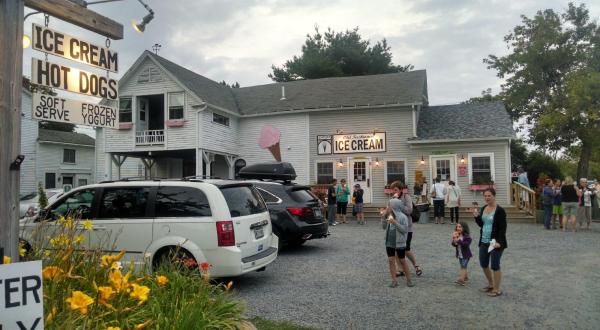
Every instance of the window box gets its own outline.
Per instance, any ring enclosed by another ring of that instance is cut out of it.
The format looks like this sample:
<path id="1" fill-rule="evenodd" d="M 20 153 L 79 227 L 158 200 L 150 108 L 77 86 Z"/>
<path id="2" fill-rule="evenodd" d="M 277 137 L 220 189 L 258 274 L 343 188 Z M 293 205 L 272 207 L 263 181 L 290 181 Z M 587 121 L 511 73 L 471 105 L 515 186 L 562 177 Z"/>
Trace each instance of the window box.
<path id="1" fill-rule="evenodd" d="M 474 191 L 481 191 L 490 188 L 496 189 L 496 185 L 492 183 L 488 184 L 473 184 L 469 185 L 469 190 Z"/>
<path id="2" fill-rule="evenodd" d="M 119 123 L 119 129 L 123 130 L 127 130 L 132 128 L 133 127 L 133 123 L 129 122 L 130 123 Z"/>
<path id="3" fill-rule="evenodd" d="M 185 120 L 183 119 L 172 119 L 166 121 L 166 126 L 169 127 L 180 127 L 184 126 Z"/>

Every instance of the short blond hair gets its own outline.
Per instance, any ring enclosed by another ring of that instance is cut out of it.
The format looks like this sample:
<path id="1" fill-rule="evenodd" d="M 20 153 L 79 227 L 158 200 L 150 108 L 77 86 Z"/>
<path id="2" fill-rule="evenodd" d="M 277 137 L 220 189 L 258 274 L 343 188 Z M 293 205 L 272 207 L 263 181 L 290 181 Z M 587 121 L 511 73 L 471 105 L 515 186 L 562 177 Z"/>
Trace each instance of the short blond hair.
<path id="1" fill-rule="evenodd" d="M 566 176 L 564 181 L 564 185 L 570 185 L 574 184 L 573 178 L 570 176 Z"/>

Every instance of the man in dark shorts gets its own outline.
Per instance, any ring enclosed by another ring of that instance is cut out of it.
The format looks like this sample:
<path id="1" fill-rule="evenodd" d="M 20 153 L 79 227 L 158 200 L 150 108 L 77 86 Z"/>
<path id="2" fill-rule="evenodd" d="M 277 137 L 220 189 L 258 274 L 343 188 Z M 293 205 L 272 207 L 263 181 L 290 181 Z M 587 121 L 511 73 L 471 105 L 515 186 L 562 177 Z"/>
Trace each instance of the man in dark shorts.
<path id="1" fill-rule="evenodd" d="M 334 177 L 331 184 L 328 188 L 327 193 L 327 200 L 328 208 L 327 210 L 328 222 L 330 226 L 335 226 L 338 224 L 335 220 L 337 208 L 336 203 L 336 189 L 337 181 Z"/>

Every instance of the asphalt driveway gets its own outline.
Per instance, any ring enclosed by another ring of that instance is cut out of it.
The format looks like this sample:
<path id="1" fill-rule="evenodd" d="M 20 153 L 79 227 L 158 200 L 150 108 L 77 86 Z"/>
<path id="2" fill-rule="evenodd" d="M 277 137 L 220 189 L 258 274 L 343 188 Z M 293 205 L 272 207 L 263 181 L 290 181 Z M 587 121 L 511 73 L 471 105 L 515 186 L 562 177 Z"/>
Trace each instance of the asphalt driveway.
<path id="1" fill-rule="evenodd" d="M 502 258 L 504 296 L 491 298 L 477 290 L 487 284 L 475 257 L 469 266 L 471 282 L 466 288 L 454 284 L 459 267 L 449 240 L 453 229 L 452 225 L 416 224 L 413 246 L 425 274 L 415 280 L 416 287 L 407 288 L 401 280 L 398 288 L 388 288 L 389 277 L 383 239 L 383 231 L 377 222 L 373 221 L 364 226 L 353 223 L 331 228 L 332 235 L 325 239 L 311 241 L 301 248 L 281 252 L 277 260 L 263 272 L 250 274 L 234 280 L 235 290 L 239 297 L 247 302 L 249 316 L 261 316 L 269 319 L 286 320 L 320 329 L 398 329 L 475 328 L 598 329 L 600 322 L 600 224 L 595 224 L 590 232 L 567 233 L 543 230 L 541 225 L 509 223 L 507 237 L 509 246 Z M 470 222 L 471 230 L 478 233 L 475 223 Z M 471 247 L 476 252 L 476 242 Z"/>

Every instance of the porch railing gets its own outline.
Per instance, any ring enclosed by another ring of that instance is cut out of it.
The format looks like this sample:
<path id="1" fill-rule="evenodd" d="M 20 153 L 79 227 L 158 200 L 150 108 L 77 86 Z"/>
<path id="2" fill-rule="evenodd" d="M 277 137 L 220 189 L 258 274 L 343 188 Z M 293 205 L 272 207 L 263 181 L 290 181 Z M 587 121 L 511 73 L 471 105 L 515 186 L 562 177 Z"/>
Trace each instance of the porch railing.
<path id="1" fill-rule="evenodd" d="M 137 145 L 160 145 L 164 144 L 164 130 L 145 130 L 143 131 L 136 131 L 135 141 Z"/>
<path id="2" fill-rule="evenodd" d="M 535 191 L 517 182 L 513 182 L 510 186 L 511 192 L 511 197 L 513 202 L 518 208 L 523 210 L 532 215 L 535 215 L 536 207 L 537 200 Z"/>

